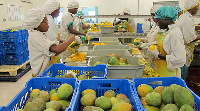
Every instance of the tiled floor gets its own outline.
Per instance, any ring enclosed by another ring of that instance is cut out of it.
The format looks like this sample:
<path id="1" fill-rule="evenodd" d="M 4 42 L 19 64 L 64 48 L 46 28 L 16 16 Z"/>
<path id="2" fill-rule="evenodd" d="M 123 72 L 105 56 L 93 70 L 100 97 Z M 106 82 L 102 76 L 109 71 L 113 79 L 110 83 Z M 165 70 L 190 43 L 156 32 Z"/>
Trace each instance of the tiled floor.
<path id="1" fill-rule="evenodd" d="M 15 96 L 24 88 L 26 83 L 32 76 L 32 70 L 28 70 L 30 71 L 28 72 L 21 77 L 18 81 L 14 82 L 0 82 L 0 106 L 4 106 L 8 105 Z"/>

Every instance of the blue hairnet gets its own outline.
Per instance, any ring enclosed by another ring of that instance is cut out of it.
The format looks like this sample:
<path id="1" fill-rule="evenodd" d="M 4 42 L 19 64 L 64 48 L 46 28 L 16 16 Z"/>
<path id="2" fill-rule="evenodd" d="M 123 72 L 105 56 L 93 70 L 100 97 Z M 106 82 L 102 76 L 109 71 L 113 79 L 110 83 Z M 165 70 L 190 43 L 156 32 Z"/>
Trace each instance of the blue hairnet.
<path id="1" fill-rule="evenodd" d="M 178 13 L 173 7 L 167 6 L 164 6 L 160 7 L 160 8 L 156 10 L 154 18 L 168 19 L 172 19 L 174 23 L 178 17 Z"/>
<path id="2" fill-rule="evenodd" d="M 179 6 L 178 6 L 173 7 L 175 8 L 178 13 L 183 11 L 182 10 Z"/>
<path id="3" fill-rule="evenodd" d="M 81 16 L 82 15 L 82 11 L 78 11 L 76 14 L 76 16 Z"/>

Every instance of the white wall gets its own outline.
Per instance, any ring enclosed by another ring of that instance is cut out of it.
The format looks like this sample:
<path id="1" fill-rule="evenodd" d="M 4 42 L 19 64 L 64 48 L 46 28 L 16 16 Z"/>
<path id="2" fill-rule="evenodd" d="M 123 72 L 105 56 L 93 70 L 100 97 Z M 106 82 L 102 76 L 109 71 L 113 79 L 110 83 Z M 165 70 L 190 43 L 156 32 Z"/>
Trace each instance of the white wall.
<path id="1" fill-rule="evenodd" d="M 21 0 L 0 0 L 0 4 L 3 4 L 3 6 L 0 6 L 0 12 L 1 14 L 0 19 L 0 23 L 1 25 L 0 30 L 2 30 L 7 29 L 11 27 L 15 27 L 22 26 L 22 21 L 27 11 L 31 9 L 32 8 L 32 4 L 23 2 L 21 2 Z M 21 6 L 21 13 L 22 19 L 19 21 L 9 21 L 8 18 L 7 3 L 7 1 L 9 2 L 13 2 L 17 4 L 20 4 Z M 4 23 L 3 19 L 7 19 L 6 20 Z"/>

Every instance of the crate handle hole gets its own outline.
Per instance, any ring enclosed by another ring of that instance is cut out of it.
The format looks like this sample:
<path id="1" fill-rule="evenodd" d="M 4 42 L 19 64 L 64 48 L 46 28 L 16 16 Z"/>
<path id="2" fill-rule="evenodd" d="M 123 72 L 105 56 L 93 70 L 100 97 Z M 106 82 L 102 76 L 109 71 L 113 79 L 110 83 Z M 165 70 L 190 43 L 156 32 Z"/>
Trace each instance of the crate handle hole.
<path id="1" fill-rule="evenodd" d="M 97 85 L 99 86 L 97 87 L 111 87 L 111 84 L 109 83 L 102 83 Z"/>
<path id="2" fill-rule="evenodd" d="M 49 82 L 49 85 L 61 85 L 61 82 Z"/>
<path id="3" fill-rule="evenodd" d="M 149 82 L 149 85 L 162 85 L 162 81 L 151 81 L 153 82 Z"/>

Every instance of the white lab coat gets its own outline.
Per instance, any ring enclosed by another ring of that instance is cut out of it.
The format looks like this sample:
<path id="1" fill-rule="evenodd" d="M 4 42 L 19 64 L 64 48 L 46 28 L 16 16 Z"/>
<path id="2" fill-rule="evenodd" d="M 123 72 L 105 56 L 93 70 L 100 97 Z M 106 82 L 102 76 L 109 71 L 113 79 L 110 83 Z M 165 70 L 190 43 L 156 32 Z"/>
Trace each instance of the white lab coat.
<path id="1" fill-rule="evenodd" d="M 196 39 L 197 35 L 196 36 L 194 21 L 191 14 L 187 11 L 183 14 L 182 14 L 180 18 L 178 18 L 180 19 L 176 21 L 176 24 L 180 29 L 183 35 L 185 44 L 187 44 L 191 42 Z M 188 68 L 190 65 L 190 59 L 193 58 L 193 50 L 192 50 L 187 47 L 185 47 L 186 49 L 186 62 L 185 64 Z"/>
<path id="2" fill-rule="evenodd" d="M 61 20 L 60 29 L 61 33 L 60 36 L 60 40 L 62 40 L 66 41 L 71 37 L 75 36 L 74 34 L 70 33 L 69 29 L 68 28 L 70 27 L 68 27 L 70 23 L 73 23 L 73 29 L 77 30 L 76 29 L 76 24 L 74 20 L 74 15 L 71 13 L 68 12 L 64 14 Z M 69 50 L 67 50 L 65 51 L 60 54 L 60 58 L 63 60 L 67 58 L 69 56 L 73 54 L 73 51 Z"/>
<path id="3" fill-rule="evenodd" d="M 45 34 L 49 39 L 49 40 L 53 41 L 57 41 L 58 34 L 60 33 L 59 30 L 59 29 L 56 24 L 52 16 L 50 15 L 46 15 L 48 20 L 49 29 L 48 30 Z"/>
<path id="4" fill-rule="evenodd" d="M 54 44 L 58 44 L 58 41 L 51 41 L 41 32 L 34 30 L 33 30 L 29 32 L 28 43 L 29 54 L 30 62 L 33 72 L 33 76 L 37 76 L 41 73 L 49 66 L 50 58 L 50 57 L 55 55 L 56 54 L 49 51 L 50 47 Z"/>
<path id="5" fill-rule="evenodd" d="M 179 69 L 178 73 L 178 77 L 182 77 L 181 76 L 180 68 L 185 65 L 186 59 L 186 54 L 184 42 L 183 36 L 179 28 L 174 24 L 168 26 L 169 28 L 169 29 L 168 33 L 163 41 L 163 48 L 167 55 L 166 54 L 167 68 L 170 70 L 175 70 L 173 69 L 177 68 Z"/>
<path id="6" fill-rule="evenodd" d="M 155 24 L 157 23 L 153 23 L 153 25 L 150 31 L 147 35 L 148 44 L 149 43 L 153 43 L 152 42 L 156 41 L 156 34 L 157 34 L 159 30 L 159 26 L 157 25 Z"/>

